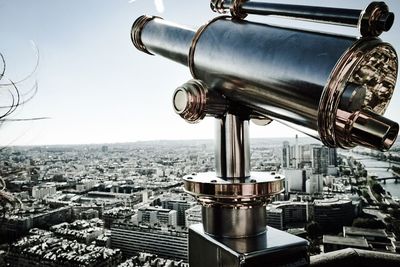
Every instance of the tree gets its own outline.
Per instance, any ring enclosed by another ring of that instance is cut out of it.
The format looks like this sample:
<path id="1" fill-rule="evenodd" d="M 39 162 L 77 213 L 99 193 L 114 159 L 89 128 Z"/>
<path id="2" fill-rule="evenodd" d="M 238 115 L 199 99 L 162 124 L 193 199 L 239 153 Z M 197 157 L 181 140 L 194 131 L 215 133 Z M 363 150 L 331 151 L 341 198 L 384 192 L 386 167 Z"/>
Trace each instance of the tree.
<path id="1" fill-rule="evenodd" d="M 396 219 L 400 219 L 400 210 L 398 208 L 394 208 L 389 210 L 389 214 L 394 218 Z"/>
<path id="2" fill-rule="evenodd" d="M 308 237 L 312 239 L 313 240 L 317 239 L 318 237 L 322 235 L 322 231 L 320 226 L 317 222 L 313 221 L 312 221 L 306 225 L 305 230 L 307 231 Z"/>
<path id="3" fill-rule="evenodd" d="M 37 59 L 36 65 L 32 72 L 24 78 L 18 81 L 5 80 L 6 70 L 6 61 L 4 55 L 0 52 L 0 124 L 0 128 L 9 122 L 28 121 L 46 119 L 44 118 L 27 118 L 23 119 L 9 118 L 16 111 L 18 107 L 28 102 L 36 95 L 38 88 L 36 81 L 32 88 L 28 89 L 27 92 L 21 92 L 17 85 L 19 85 L 33 75 L 37 69 L 39 61 L 39 55 L 36 45 Z M 17 206 L 22 206 L 22 202 L 16 197 L 14 195 L 7 191 L 6 184 L 3 178 L 10 174 L 0 173 L 0 226 L 4 221 L 6 213 L 13 211 Z M 6 147 L 0 147 L 1 152 Z"/>
<path id="4" fill-rule="evenodd" d="M 315 240 L 310 240 L 309 246 L 308 249 L 308 253 L 311 255 L 317 255 L 321 253 L 321 250 L 319 242 Z"/>
<path id="5" fill-rule="evenodd" d="M 378 183 L 374 183 L 372 186 L 372 188 L 371 188 L 375 193 L 379 195 L 384 194 L 385 194 L 385 191 L 382 186 Z"/>

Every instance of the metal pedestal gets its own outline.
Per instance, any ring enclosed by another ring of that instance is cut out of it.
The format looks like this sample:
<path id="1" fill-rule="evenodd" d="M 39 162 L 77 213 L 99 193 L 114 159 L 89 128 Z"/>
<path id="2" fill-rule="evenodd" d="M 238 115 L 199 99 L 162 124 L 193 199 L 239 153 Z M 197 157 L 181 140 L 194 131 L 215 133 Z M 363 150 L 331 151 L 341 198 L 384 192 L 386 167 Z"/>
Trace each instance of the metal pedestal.
<path id="1" fill-rule="evenodd" d="M 224 238 L 212 237 L 204 232 L 202 224 L 196 224 L 189 227 L 189 261 L 190 267 L 267 267 L 290 266 L 294 267 L 301 266 L 308 266 L 309 262 L 307 251 L 308 242 L 306 240 L 268 226 L 266 233 L 254 237 L 238 238 Z"/>

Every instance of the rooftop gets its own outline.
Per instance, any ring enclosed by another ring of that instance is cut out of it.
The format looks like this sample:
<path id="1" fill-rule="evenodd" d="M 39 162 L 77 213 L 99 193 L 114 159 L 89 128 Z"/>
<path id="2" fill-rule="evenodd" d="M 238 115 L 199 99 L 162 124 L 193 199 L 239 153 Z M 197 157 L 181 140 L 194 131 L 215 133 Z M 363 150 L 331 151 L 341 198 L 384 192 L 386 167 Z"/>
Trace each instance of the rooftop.
<path id="1" fill-rule="evenodd" d="M 362 228 L 345 226 L 343 228 L 343 235 L 345 236 L 349 235 L 364 236 L 382 237 L 386 238 L 388 236 L 385 230 L 383 229 L 374 229 Z"/>
<path id="2" fill-rule="evenodd" d="M 327 235 L 323 235 L 323 243 L 326 244 L 331 244 L 349 246 L 359 248 L 363 248 L 368 249 L 369 247 L 367 240 L 364 238 L 356 238 L 337 236 Z"/>
<path id="3" fill-rule="evenodd" d="M 396 267 L 400 266 L 400 255 L 396 254 L 370 251 L 349 248 L 347 249 L 339 250 L 310 257 L 310 267 L 372 267 L 380 266 L 391 267 Z"/>
<path id="4" fill-rule="evenodd" d="M 350 199 L 346 199 L 330 198 L 331 199 L 326 199 L 316 200 L 314 201 L 314 205 L 319 206 L 326 206 L 337 205 L 351 203 L 351 201 Z"/>

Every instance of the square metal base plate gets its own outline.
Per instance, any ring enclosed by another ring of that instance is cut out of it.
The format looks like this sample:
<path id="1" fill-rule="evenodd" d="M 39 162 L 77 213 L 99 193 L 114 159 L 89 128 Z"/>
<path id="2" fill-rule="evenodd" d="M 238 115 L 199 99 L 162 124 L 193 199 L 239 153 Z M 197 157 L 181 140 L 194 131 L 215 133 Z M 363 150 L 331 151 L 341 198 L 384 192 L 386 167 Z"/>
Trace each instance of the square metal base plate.
<path id="1" fill-rule="evenodd" d="M 189 227 L 189 262 L 191 267 L 273 267 L 283 266 L 288 267 L 306 266 L 310 263 L 307 253 L 308 242 L 306 240 L 268 226 L 266 233 L 255 237 L 245 238 L 218 238 L 210 236 L 204 233 L 203 224 L 196 224 Z"/>

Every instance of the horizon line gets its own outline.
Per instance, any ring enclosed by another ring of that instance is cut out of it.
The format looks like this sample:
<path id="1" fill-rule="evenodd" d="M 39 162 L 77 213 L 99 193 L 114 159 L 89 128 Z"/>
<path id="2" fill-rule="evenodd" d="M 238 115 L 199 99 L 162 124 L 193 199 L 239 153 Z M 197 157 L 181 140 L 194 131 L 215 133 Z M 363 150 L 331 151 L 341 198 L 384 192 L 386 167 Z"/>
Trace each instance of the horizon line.
<path id="1" fill-rule="evenodd" d="M 67 143 L 61 144 L 63 143 L 53 144 L 43 144 L 21 145 L 5 145 L 2 147 L 28 147 L 51 146 L 80 146 L 87 145 L 91 146 L 102 145 L 108 145 L 131 144 L 137 143 L 154 142 L 180 142 L 185 141 L 183 142 L 198 141 L 214 141 L 214 139 L 213 138 L 203 139 L 205 138 L 200 138 L 198 139 L 157 139 L 147 140 L 127 141 L 115 142 L 93 143 Z M 250 140 L 256 140 L 281 139 L 285 139 L 283 138 L 291 139 L 295 139 L 294 135 L 289 137 L 260 137 L 250 138 Z M 306 136 L 300 136 L 297 138 L 302 139 L 310 139 L 315 141 L 316 142 L 321 142 L 321 141 L 312 137 Z"/>

